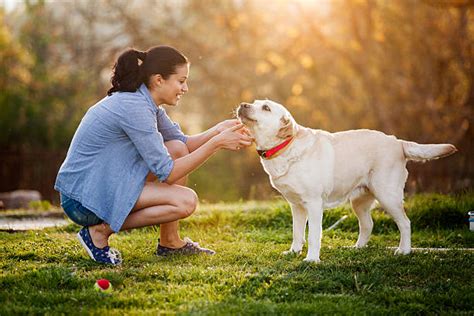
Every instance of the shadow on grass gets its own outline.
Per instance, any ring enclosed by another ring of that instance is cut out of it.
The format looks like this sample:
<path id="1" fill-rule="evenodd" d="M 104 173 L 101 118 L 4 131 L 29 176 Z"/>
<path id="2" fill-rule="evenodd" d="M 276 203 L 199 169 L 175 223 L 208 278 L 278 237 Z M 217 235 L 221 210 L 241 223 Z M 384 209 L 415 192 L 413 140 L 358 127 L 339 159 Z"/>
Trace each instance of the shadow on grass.
<path id="1" fill-rule="evenodd" d="M 467 276 L 466 272 L 470 271 L 474 257 L 472 253 L 453 251 L 442 253 L 419 253 L 406 256 L 394 256 L 391 251 L 384 248 L 373 247 L 361 250 L 351 249 L 325 249 L 325 261 L 319 264 L 302 262 L 303 256 L 293 256 L 278 258 L 271 266 L 263 267 L 257 272 L 248 276 L 244 282 L 232 290 L 226 298 L 216 303 L 202 303 L 187 311 L 192 314 L 326 314 L 410 314 L 451 312 L 472 313 L 472 276 Z"/>
<path id="2" fill-rule="evenodd" d="M 38 268 L 34 268 L 29 272 L 24 272 L 20 275 L 11 274 L 0 278 L 0 300 L 4 306 L 1 312 L 6 314 L 53 313 L 79 314 L 83 312 L 120 305 L 120 300 L 112 296 L 108 297 L 96 291 L 93 286 L 97 278 L 108 278 L 116 287 L 120 287 L 124 280 L 120 269 L 113 269 L 103 266 L 99 266 L 89 260 L 85 262 L 78 260 L 77 265 L 69 268 L 49 266 Z M 85 266 L 90 271 L 77 273 L 80 266 L 82 270 Z"/>

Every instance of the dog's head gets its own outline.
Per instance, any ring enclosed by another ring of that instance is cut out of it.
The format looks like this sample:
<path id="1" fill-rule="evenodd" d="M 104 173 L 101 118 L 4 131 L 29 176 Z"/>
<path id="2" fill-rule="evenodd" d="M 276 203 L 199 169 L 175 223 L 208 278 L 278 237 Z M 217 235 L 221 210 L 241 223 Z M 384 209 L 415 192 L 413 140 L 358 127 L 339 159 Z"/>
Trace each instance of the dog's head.
<path id="1" fill-rule="evenodd" d="M 286 139 L 296 134 L 296 124 L 293 118 L 287 109 L 282 105 L 270 100 L 256 100 L 252 103 L 241 103 L 237 110 L 237 115 L 241 122 L 247 126 L 255 140 L 257 148 L 263 148 L 264 149 L 274 147 Z"/>

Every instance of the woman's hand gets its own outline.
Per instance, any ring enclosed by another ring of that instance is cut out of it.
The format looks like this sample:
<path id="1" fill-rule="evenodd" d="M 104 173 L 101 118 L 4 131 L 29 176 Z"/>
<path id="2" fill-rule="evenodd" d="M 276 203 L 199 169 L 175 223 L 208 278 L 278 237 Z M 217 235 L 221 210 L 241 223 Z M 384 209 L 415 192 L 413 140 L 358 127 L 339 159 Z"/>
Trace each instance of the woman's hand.
<path id="1" fill-rule="evenodd" d="M 230 119 L 221 122 L 215 125 L 215 127 L 214 127 L 217 134 L 219 134 L 225 130 L 229 128 L 233 127 L 239 124 L 241 124 L 239 120 L 235 119 Z"/>
<path id="2" fill-rule="evenodd" d="M 242 125 L 242 123 L 237 119 L 229 119 L 216 124 L 214 128 L 217 134 L 219 134 L 227 129 L 231 128 L 238 125 Z M 239 133 L 245 134 L 249 136 L 251 136 L 250 131 L 244 126 L 243 128 L 239 130 Z"/>
<path id="3" fill-rule="evenodd" d="M 220 123 L 221 124 L 225 123 L 231 126 L 223 130 L 216 136 L 213 139 L 218 147 L 222 149 L 226 149 L 235 151 L 240 149 L 251 145 L 253 140 L 248 134 L 244 125 L 236 120 L 228 120 Z M 231 124 L 230 121 L 237 121 L 237 125 L 236 123 Z"/>

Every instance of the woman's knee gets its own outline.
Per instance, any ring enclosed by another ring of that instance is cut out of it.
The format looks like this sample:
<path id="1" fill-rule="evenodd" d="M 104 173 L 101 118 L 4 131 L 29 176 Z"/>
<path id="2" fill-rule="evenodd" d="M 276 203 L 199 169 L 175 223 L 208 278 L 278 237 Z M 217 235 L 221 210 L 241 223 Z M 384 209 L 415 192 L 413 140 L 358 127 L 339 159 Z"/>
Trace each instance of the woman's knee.
<path id="1" fill-rule="evenodd" d="M 189 150 L 186 144 L 181 141 L 177 140 L 173 140 L 165 142 L 165 145 L 172 158 L 174 160 L 187 155 L 189 154 Z"/>
<path id="2" fill-rule="evenodd" d="M 185 194 L 182 195 L 180 200 L 178 204 L 179 211 L 181 214 L 181 218 L 185 218 L 191 216 L 189 215 L 193 214 L 196 209 L 198 205 L 198 197 L 196 193 L 191 189 L 187 189 Z"/>

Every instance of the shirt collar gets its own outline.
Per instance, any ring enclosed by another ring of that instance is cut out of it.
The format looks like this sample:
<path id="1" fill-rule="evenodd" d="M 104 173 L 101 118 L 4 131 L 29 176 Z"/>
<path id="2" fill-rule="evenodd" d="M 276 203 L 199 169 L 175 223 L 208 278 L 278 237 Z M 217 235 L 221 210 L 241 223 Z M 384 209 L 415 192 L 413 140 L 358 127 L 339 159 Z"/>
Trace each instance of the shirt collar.
<path id="1" fill-rule="evenodd" d="M 155 112 L 159 112 L 158 111 L 159 106 L 155 103 L 148 89 L 144 83 L 142 83 L 139 88 L 138 91 L 143 95 L 144 95 L 147 101 L 152 107 Z"/>

